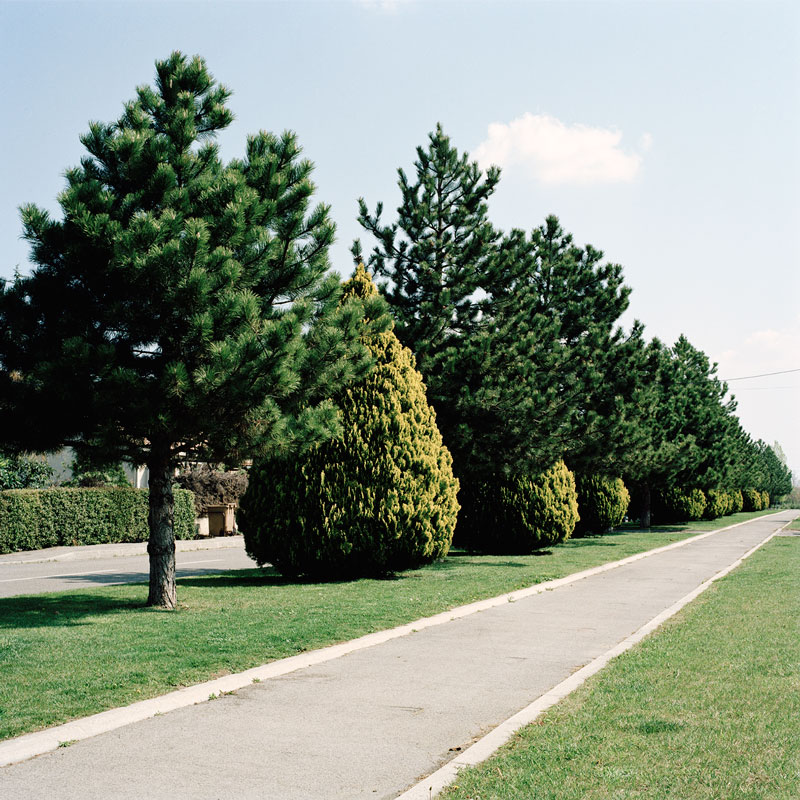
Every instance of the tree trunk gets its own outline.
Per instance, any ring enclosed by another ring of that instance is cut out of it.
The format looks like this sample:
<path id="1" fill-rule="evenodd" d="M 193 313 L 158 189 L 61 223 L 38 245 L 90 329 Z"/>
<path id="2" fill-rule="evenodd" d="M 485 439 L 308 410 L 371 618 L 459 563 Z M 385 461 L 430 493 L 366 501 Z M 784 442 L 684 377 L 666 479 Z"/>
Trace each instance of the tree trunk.
<path id="1" fill-rule="evenodd" d="M 170 609 L 176 608 L 174 517 L 174 501 L 172 485 L 172 473 L 168 456 L 159 455 L 154 453 L 149 461 L 149 511 L 148 515 L 149 531 L 148 551 L 150 564 L 150 575 L 148 605 Z"/>
<path id="2" fill-rule="evenodd" d="M 642 494 L 642 505 L 640 513 L 640 528 L 650 528 L 651 524 L 651 491 L 649 485 L 645 484 Z"/>

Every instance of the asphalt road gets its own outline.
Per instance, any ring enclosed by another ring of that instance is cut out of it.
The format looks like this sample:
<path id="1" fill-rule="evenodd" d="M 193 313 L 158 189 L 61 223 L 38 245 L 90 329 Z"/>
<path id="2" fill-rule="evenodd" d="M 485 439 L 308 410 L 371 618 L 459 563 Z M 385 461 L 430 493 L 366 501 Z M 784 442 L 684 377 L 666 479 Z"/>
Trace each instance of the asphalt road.
<path id="1" fill-rule="evenodd" d="M 149 578 L 149 564 L 147 555 L 119 555 L 111 557 L 81 560 L 80 556 L 68 561 L 0 564 L 0 598 L 26 594 L 38 594 L 122 583 L 147 582 Z M 177 577 L 204 575 L 227 570 L 255 568 L 257 564 L 246 555 L 242 544 L 232 547 L 176 553 Z"/>

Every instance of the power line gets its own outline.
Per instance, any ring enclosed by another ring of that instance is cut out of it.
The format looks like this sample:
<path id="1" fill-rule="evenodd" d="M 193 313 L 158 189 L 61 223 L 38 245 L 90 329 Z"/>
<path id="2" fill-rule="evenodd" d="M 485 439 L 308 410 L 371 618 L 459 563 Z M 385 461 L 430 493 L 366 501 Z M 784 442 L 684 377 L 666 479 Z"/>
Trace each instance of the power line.
<path id="1" fill-rule="evenodd" d="M 777 375 L 792 373 L 796 372 L 800 372 L 800 368 L 792 369 L 774 372 L 733 378 L 721 379 L 725 382 L 728 382 L 747 379 Z"/>

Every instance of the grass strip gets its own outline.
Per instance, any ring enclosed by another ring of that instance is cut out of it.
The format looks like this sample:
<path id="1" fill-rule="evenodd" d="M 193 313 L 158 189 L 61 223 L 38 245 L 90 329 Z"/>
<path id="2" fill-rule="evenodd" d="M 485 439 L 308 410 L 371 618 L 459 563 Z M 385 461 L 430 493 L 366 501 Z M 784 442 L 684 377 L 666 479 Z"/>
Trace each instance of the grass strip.
<path id="1" fill-rule="evenodd" d="M 444 800 L 520 800 L 609 800 L 641 798 L 711 800 L 736 797 L 745 800 L 796 800 L 800 795 L 800 593 L 796 579 L 800 571 L 800 541 L 787 537 L 774 539 L 635 648 L 623 655 L 531 725 L 519 732 L 498 754 L 481 765 L 461 772 L 455 784 L 438 796 Z"/>
<path id="2" fill-rule="evenodd" d="M 389 579 L 331 583 L 310 583 L 285 580 L 272 570 L 245 570 L 178 580 L 179 610 L 167 613 L 143 607 L 147 590 L 140 584 L 0 599 L 0 740 L 161 694 L 182 687 L 428 616 L 461 605 L 567 575 L 695 535 L 693 530 L 682 528 L 655 531 L 630 531 L 574 540 L 530 556 L 478 556 L 454 554 L 436 564 Z M 716 527 L 750 518 L 745 514 L 719 520 Z"/>

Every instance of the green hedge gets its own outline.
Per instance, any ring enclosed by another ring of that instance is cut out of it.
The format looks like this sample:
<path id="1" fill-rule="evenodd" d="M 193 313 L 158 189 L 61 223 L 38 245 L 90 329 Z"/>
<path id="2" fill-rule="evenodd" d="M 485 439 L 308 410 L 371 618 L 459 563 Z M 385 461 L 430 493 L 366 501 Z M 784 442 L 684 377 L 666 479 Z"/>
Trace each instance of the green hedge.
<path id="1" fill-rule="evenodd" d="M 613 478 L 596 475 L 585 475 L 575 474 L 575 480 L 577 493 L 578 511 L 580 519 L 573 533 L 574 537 L 584 536 L 588 533 L 603 534 L 620 525 L 624 519 L 630 502 L 630 495 L 621 478 Z"/>
<path id="2" fill-rule="evenodd" d="M 558 461 L 549 469 L 538 475 L 513 478 L 496 476 L 494 482 L 465 487 L 459 497 L 462 507 L 456 530 L 457 543 L 468 550 L 499 554 L 524 554 L 563 542 L 571 535 L 579 518 L 574 476 L 562 461 Z"/>
<path id="3" fill-rule="evenodd" d="M 63 488 L 10 490 L 0 492 L 0 554 L 64 545 L 85 545 L 102 543 L 135 542 L 148 541 L 148 493 L 146 489 L 116 488 Z M 175 490 L 175 538 L 180 539 L 193 538 L 195 531 L 193 497 L 191 491 Z"/>
<path id="4" fill-rule="evenodd" d="M 729 493 L 732 499 L 732 508 L 730 513 L 739 513 L 743 511 L 744 505 L 744 501 L 742 491 L 737 488 Z"/>

